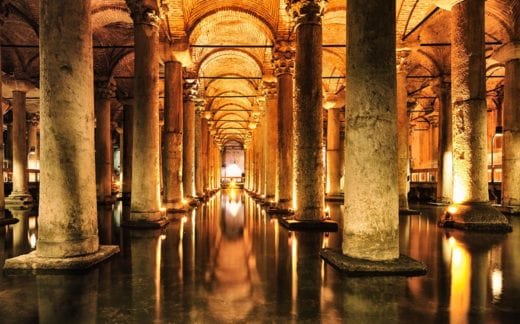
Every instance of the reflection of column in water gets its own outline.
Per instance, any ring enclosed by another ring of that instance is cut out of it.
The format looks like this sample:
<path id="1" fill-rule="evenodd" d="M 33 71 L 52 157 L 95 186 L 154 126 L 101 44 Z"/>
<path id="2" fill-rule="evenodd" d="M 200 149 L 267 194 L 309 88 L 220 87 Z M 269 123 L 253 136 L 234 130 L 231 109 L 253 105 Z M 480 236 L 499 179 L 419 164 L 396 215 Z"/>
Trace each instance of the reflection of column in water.
<path id="1" fill-rule="evenodd" d="M 295 252 L 293 240 L 292 250 L 293 268 L 292 274 L 293 276 L 293 284 L 297 284 L 296 294 L 293 293 L 293 307 L 296 306 L 297 317 L 298 321 L 304 321 L 316 317 L 320 310 L 321 270 L 321 260 L 319 257 L 319 253 L 321 246 L 322 233 L 302 232 L 294 232 L 293 237 L 297 243 L 297 247 Z M 296 260 L 296 266 L 293 265 Z M 295 288 L 293 285 L 293 292 Z"/>
<path id="2" fill-rule="evenodd" d="M 114 243 L 112 240 L 112 234 L 113 214 L 113 210 L 111 205 L 98 205 L 98 232 L 100 244 L 107 245 Z"/>
<path id="3" fill-rule="evenodd" d="M 38 319 L 40 323 L 75 323 L 96 322 L 97 315 L 98 277 L 98 270 L 94 269 L 85 274 L 77 275 L 37 275 L 38 305 Z"/>
<path id="4" fill-rule="evenodd" d="M 4 265 L 5 260 L 7 257 L 5 248 L 7 244 L 6 243 L 7 236 L 6 234 L 6 230 L 7 226 L 0 226 L 0 264 Z"/>
<path id="5" fill-rule="evenodd" d="M 22 254 L 27 253 L 31 250 L 28 234 L 29 230 L 29 218 L 30 210 L 20 210 L 14 209 L 10 210 L 14 218 L 16 218 L 20 221 L 18 223 L 13 225 L 13 256 L 17 256 Z"/>
<path id="6" fill-rule="evenodd" d="M 161 230 L 128 230 L 131 251 L 132 289 L 132 304 L 131 315 L 137 322 L 148 322 L 156 320 L 160 320 L 161 304 L 161 292 L 160 288 L 161 276 Z M 155 314 L 151 314 L 147 311 L 150 301 L 155 301 Z M 155 318 L 150 318 L 150 315 L 155 315 Z"/>
<path id="7" fill-rule="evenodd" d="M 407 279 L 404 277 L 354 277 L 343 280 L 344 302 L 344 320 L 348 323 L 399 323 L 399 300 L 405 293 Z"/>
<path id="8" fill-rule="evenodd" d="M 333 233 L 329 233 L 327 240 L 327 247 L 332 248 L 336 248 L 341 249 L 343 228 L 343 204 L 331 203 L 327 205 L 329 212 L 330 219 L 337 222 L 339 226 L 338 231 Z"/>

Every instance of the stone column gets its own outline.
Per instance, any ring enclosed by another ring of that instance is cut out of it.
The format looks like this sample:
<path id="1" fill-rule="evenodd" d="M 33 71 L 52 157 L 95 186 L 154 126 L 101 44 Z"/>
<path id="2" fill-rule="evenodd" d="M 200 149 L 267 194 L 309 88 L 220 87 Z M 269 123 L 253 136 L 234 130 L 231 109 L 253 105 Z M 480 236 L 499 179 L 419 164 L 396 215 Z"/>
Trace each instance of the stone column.
<path id="1" fill-rule="evenodd" d="M 184 81 L 184 94 L 183 117 L 183 161 L 182 170 L 183 192 L 184 199 L 192 199 L 195 195 L 194 188 L 195 174 L 194 176 L 195 167 L 195 104 L 198 88 L 198 84 L 196 78 L 186 78 Z"/>
<path id="2" fill-rule="evenodd" d="M 203 118 L 204 106 L 204 101 L 196 101 L 195 122 L 195 132 L 194 136 L 195 156 L 195 171 L 194 169 L 195 177 L 195 193 L 198 198 L 202 198 L 204 194 L 203 179 L 203 164 L 204 162 L 202 146 L 202 124 L 206 122 Z"/>
<path id="3" fill-rule="evenodd" d="M 3 126 L 4 126 L 3 118 L 4 114 L 4 110 L 2 102 L 2 73 L 0 73 L 0 134 L 1 132 L 0 141 L 0 211 L 4 210 L 5 206 L 4 175 L 3 177 L 4 172 L 3 168 L 4 164 L 4 138 L 3 134 L 4 130 Z M 0 17 L 4 17 L 4 8 L 0 8 Z M 0 18 L 0 33 L 4 22 L 2 18 Z M 0 45 L 0 67 L 2 62 L 2 51 Z"/>
<path id="4" fill-rule="evenodd" d="M 99 203 L 113 203 L 112 194 L 112 146 L 110 121 L 111 115 L 111 101 L 115 96 L 116 86 L 114 80 L 103 80 L 96 83 L 95 112 L 96 123 L 95 134 L 95 145 L 96 175 L 97 199 Z"/>
<path id="5" fill-rule="evenodd" d="M 445 204 L 451 203 L 453 194 L 452 190 L 453 182 L 452 139 L 452 120 L 451 97 L 451 85 L 449 81 L 446 81 L 441 78 L 434 84 L 433 89 L 439 100 L 439 125 L 438 148 L 437 190 L 437 202 Z"/>
<path id="6" fill-rule="evenodd" d="M 266 152 L 265 157 L 265 199 L 269 202 L 274 201 L 276 192 L 277 182 L 278 148 L 278 116 L 277 97 L 276 93 L 277 87 L 276 83 L 270 83 L 264 82 L 264 90 L 266 94 L 267 104 L 266 103 L 265 132 L 265 148 Z"/>
<path id="7" fill-rule="evenodd" d="M 124 201 L 130 201 L 131 194 L 132 180 L 132 168 L 133 134 L 133 119 L 134 111 L 133 102 L 131 103 L 126 102 L 123 106 L 123 155 L 122 159 L 123 175 L 122 196 Z"/>
<path id="8" fill-rule="evenodd" d="M 131 15 L 134 22 L 134 46 L 135 50 L 134 71 L 134 116 L 133 133 L 137 135 L 133 137 L 131 214 L 129 221 L 124 224 L 129 226 L 146 227 L 164 226 L 165 220 L 160 210 L 161 201 L 160 190 L 160 159 L 159 92 L 158 86 L 159 78 L 159 8 L 155 6 L 155 2 L 149 2 L 141 0 L 126 0 L 127 4 L 131 11 Z"/>
<path id="9" fill-rule="evenodd" d="M 327 110 L 327 180 L 327 184 L 326 188 L 327 196 L 338 196 L 341 194 L 340 185 L 341 172 L 340 159 L 340 116 L 341 110 L 337 107 L 332 107 Z"/>
<path id="10" fill-rule="evenodd" d="M 397 166 L 398 162 L 397 147 L 397 129 L 395 43 L 395 2 L 384 0 L 368 1 L 360 0 L 349 0 L 347 11 L 347 21 L 356 23 L 350 24 L 347 33 L 349 44 L 347 51 L 346 108 L 346 135 L 345 148 L 346 164 L 344 189 L 345 193 L 345 207 L 343 241 L 343 253 L 349 257 L 379 261 L 397 259 L 399 255 L 399 231 Z M 373 41 L 376 34 L 378 41 Z"/>
<path id="11" fill-rule="evenodd" d="M 13 207 L 24 208 L 24 206 L 27 208 L 31 206 L 33 199 L 29 192 L 28 183 L 27 160 L 27 151 L 26 122 L 27 118 L 26 113 L 26 89 L 13 91 L 13 145 L 12 149 L 13 153 L 13 173 L 12 177 L 13 181 L 13 191 L 5 200 L 6 204 Z"/>
<path id="12" fill-rule="evenodd" d="M 264 121 L 262 121 L 257 124 L 256 133 L 255 144 L 257 145 L 257 149 L 255 161 L 256 163 L 256 188 L 255 193 L 261 198 L 263 194 L 263 190 L 264 186 L 265 176 L 263 176 L 264 166 L 264 156 L 263 152 L 264 146 Z"/>
<path id="13" fill-rule="evenodd" d="M 40 4 L 40 56 L 41 96 L 40 101 L 41 131 L 41 179 L 38 224 L 38 239 L 36 252 L 6 261 L 5 269 L 19 268 L 32 269 L 64 269 L 85 268 L 106 258 L 119 250 L 117 246 L 100 247 L 98 238 L 95 175 L 94 132 L 94 94 L 91 8 L 89 0 L 82 0 L 71 2 L 61 2 L 42 0 Z"/>
<path id="14" fill-rule="evenodd" d="M 323 177 L 324 171 L 322 145 L 323 137 L 322 77 L 322 34 L 321 17 L 326 1 L 320 0 L 293 1 L 290 7 L 290 12 L 296 23 L 295 92 L 294 136 L 295 154 L 294 179 L 296 187 L 296 219 L 301 220 L 318 220 L 323 217 L 324 197 L 324 190 Z"/>
<path id="15" fill-rule="evenodd" d="M 31 113 L 28 117 L 28 122 L 29 128 L 27 145 L 28 143 L 28 169 L 39 169 L 39 162 L 40 158 L 39 149 L 40 151 L 39 142 L 39 119 L 40 121 L 39 113 Z M 31 180 L 29 177 L 29 183 Z M 32 180 L 36 182 L 36 179 Z"/>
<path id="16" fill-rule="evenodd" d="M 208 126 L 208 122 L 207 118 L 211 116 L 205 111 L 205 118 L 200 122 L 202 123 L 201 128 L 202 142 L 201 140 L 202 162 L 202 186 L 204 195 L 206 195 L 207 191 L 209 187 L 208 174 L 208 156 L 209 158 L 208 151 L 209 135 Z"/>
<path id="17" fill-rule="evenodd" d="M 275 44 L 273 56 L 273 61 L 275 65 L 275 74 L 277 77 L 278 90 L 277 88 L 278 98 L 278 143 L 277 188 L 276 199 L 279 209 L 286 210 L 292 207 L 293 183 L 293 91 L 294 51 L 289 42 L 279 41 Z"/>
<path id="18" fill-rule="evenodd" d="M 182 206 L 182 176 L 183 146 L 183 108 L 182 93 L 183 89 L 182 68 L 182 63 L 175 61 L 170 61 L 165 63 L 165 93 L 164 116 L 164 142 L 162 155 L 163 155 L 164 172 L 163 176 L 164 190 L 164 203 L 166 208 L 173 209 L 180 209 Z"/>
<path id="19" fill-rule="evenodd" d="M 397 124 L 398 137 L 397 141 L 398 145 L 397 149 L 398 153 L 398 184 L 399 206 L 400 211 L 407 211 L 409 208 L 408 202 L 409 180 L 410 167 L 409 162 L 409 145 L 408 141 L 409 133 L 409 118 L 407 106 L 408 95 L 407 88 L 408 63 L 406 59 L 410 52 L 407 50 L 399 50 L 397 53 Z"/>
<path id="20" fill-rule="evenodd" d="M 484 29 L 484 0 L 449 0 L 451 12 L 451 56 L 453 131 L 453 201 L 456 205 L 451 207 L 441 220 L 440 226 L 452 226 L 464 229 L 495 230 L 509 231 L 511 227 L 506 218 L 490 205 L 488 193 L 487 156 L 487 120 L 485 74 Z"/>
<path id="21" fill-rule="evenodd" d="M 520 185 L 518 181 L 520 178 L 520 41 L 515 42 L 511 42 L 503 46 L 495 53 L 494 57 L 505 65 L 504 92 L 503 115 L 503 139 L 502 162 L 502 206 L 507 208 L 507 212 L 520 213 Z"/>

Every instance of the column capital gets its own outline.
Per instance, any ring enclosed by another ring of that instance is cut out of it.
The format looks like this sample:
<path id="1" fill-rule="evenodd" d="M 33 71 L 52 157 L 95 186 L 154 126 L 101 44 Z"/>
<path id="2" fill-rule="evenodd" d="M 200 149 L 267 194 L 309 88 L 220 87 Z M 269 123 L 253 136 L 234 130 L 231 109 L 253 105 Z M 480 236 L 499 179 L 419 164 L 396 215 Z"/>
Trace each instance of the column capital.
<path id="1" fill-rule="evenodd" d="M 273 50 L 273 56 L 272 61 L 275 67 L 274 71 L 276 76 L 283 74 L 294 74 L 295 56 L 295 52 L 294 48 L 290 42 L 283 40 L 278 40 L 275 44 Z"/>
<path id="2" fill-rule="evenodd" d="M 15 76 L 3 75 L 2 80 L 3 83 L 7 85 L 11 88 L 13 92 L 22 92 L 26 93 L 36 88 L 36 87 L 31 81 L 27 80 L 22 77 L 18 76 L 19 77 Z"/>
<path id="3" fill-rule="evenodd" d="M 40 113 L 38 112 L 34 112 L 36 113 L 28 113 L 27 116 L 27 123 L 35 127 L 39 125 L 40 119 Z"/>
<path id="4" fill-rule="evenodd" d="M 204 99 L 198 98 L 195 101 L 195 110 L 196 114 L 200 115 L 202 118 L 204 115 L 203 113 L 205 112 L 206 102 Z"/>
<path id="5" fill-rule="evenodd" d="M 396 52 L 396 61 L 397 73 L 403 73 L 407 74 L 410 72 L 411 68 L 409 57 L 411 53 L 411 49 L 405 48 L 401 49 L 397 49 Z"/>
<path id="6" fill-rule="evenodd" d="M 262 91 L 266 98 L 271 99 L 275 98 L 277 94 L 277 82 L 270 82 L 264 81 L 262 84 Z"/>
<path id="7" fill-rule="evenodd" d="M 183 100 L 186 101 L 195 101 L 198 97 L 199 84 L 197 79 L 190 76 L 189 76 L 184 79 L 183 92 Z"/>
<path id="8" fill-rule="evenodd" d="M 292 19 L 298 24 L 309 22 L 319 23 L 324 11 L 326 5 L 329 0 L 285 0 L 286 5 L 286 9 Z"/>
<path id="9" fill-rule="evenodd" d="M 436 6 L 442 9 L 450 11 L 456 5 L 466 0 L 436 0 L 435 3 Z"/>
<path id="10" fill-rule="evenodd" d="M 9 9 L 10 0 L 0 0 L 0 25 L 1 27 L 4 23 L 5 18 L 8 16 L 10 10 Z"/>
<path id="11" fill-rule="evenodd" d="M 159 4 L 157 0 L 126 0 L 126 3 L 131 12 L 131 16 L 135 24 L 142 24 L 147 25 L 158 28 L 160 20 L 159 11 L 160 13 L 160 8 Z"/>
<path id="12" fill-rule="evenodd" d="M 117 84 L 113 78 L 109 78 L 111 79 L 106 79 L 96 80 L 95 83 L 95 98 L 98 99 L 104 100 L 108 100 L 115 97 L 117 88 Z"/>
<path id="13" fill-rule="evenodd" d="M 492 56 L 492 58 L 496 60 L 501 63 L 506 63 L 510 61 L 520 59 L 520 41 L 512 41 L 508 43 L 495 50 Z"/>

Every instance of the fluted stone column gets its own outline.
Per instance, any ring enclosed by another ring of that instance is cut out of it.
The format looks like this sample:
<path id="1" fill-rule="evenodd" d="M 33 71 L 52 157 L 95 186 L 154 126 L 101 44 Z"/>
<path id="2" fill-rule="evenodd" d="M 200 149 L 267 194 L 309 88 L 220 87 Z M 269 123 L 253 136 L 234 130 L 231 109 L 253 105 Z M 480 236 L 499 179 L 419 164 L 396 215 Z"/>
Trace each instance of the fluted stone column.
<path id="1" fill-rule="evenodd" d="M 323 217 L 324 197 L 324 190 L 323 177 L 324 171 L 322 145 L 323 137 L 322 78 L 322 34 L 321 17 L 325 4 L 323 0 L 307 1 L 291 1 L 290 13 L 296 20 L 295 95 L 295 120 L 294 127 L 295 163 L 294 178 L 296 189 L 296 219 L 301 220 L 318 220 Z"/>
<path id="2" fill-rule="evenodd" d="M 445 204 L 452 203 L 453 187 L 452 134 L 452 120 L 451 97 L 451 83 L 442 79 L 438 79 L 434 85 L 433 89 L 439 100 L 439 124 L 438 147 L 437 189 L 437 202 Z"/>
<path id="3" fill-rule="evenodd" d="M 135 50 L 134 71 L 134 114 L 133 135 L 131 215 L 129 221 L 124 224 L 130 226 L 147 227 L 164 225 L 165 220 L 160 210 L 161 201 L 160 192 L 160 140 L 159 111 L 159 52 L 159 8 L 155 7 L 156 2 L 149 2 L 141 0 L 127 0 L 134 23 L 134 46 Z"/>
<path id="4" fill-rule="evenodd" d="M 123 106 L 123 155 L 122 159 L 123 175 L 122 196 L 124 201 L 130 201 L 132 184 L 132 177 L 133 135 L 133 122 L 134 108 L 133 103 L 126 102 Z"/>
<path id="5" fill-rule="evenodd" d="M 409 51 L 405 50 L 400 50 L 397 54 L 397 108 L 398 152 L 398 183 L 399 205 L 400 211 L 407 211 L 409 208 L 408 202 L 409 180 L 409 146 L 408 142 L 409 130 L 409 119 L 407 105 L 408 94 L 407 91 L 407 84 L 408 64 L 406 61 Z"/>
<path id="6" fill-rule="evenodd" d="M 277 104 L 278 104 L 276 91 L 278 86 L 274 83 L 269 84 L 264 82 L 266 97 L 267 103 L 266 101 L 265 132 L 265 171 L 265 199 L 270 202 L 274 201 L 276 192 L 277 182 L 278 148 L 278 109 Z"/>
<path id="7" fill-rule="evenodd" d="M 277 78 L 278 108 L 278 148 L 277 183 L 278 183 L 276 196 L 277 206 L 280 209 L 287 209 L 292 208 L 293 184 L 293 133 L 294 129 L 293 124 L 293 82 L 294 60 L 294 50 L 288 42 L 278 40 L 274 48 L 273 59 L 275 66 L 275 74 Z"/>
<path id="8" fill-rule="evenodd" d="M 203 180 L 203 168 L 202 164 L 204 163 L 203 157 L 202 144 L 202 123 L 205 122 L 202 115 L 204 110 L 204 101 L 197 101 L 196 105 L 195 118 L 194 142 L 195 152 L 194 174 L 195 178 L 195 195 L 199 198 L 204 195 Z"/>
<path id="9" fill-rule="evenodd" d="M 520 213 L 520 185 L 519 181 L 520 177 L 520 41 L 511 42 L 501 47 L 494 55 L 496 59 L 505 64 L 504 92 L 503 115 L 503 139 L 502 162 L 502 206 L 507 208 L 507 212 Z"/>
<path id="10" fill-rule="evenodd" d="M 96 123 L 95 134 L 96 179 L 97 197 L 98 203 L 112 203 L 112 146 L 110 121 L 111 113 L 111 101 L 115 94 L 116 86 L 114 80 L 102 80 L 96 85 L 95 112 Z"/>
<path id="11" fill-rule="evenodd" d="M 398 161 L 397 148 L 397 129 L 395 43 L 395 2 L 379 0 L 369 2 L 362 0 L 349 0 L 347 11 L 347 21 L 352 22 L 347 30 L 347 37 L 349 44 L 347 51 L 346 108 L 346 165 L 344 189 L 345 193 L 345 210 L 343 238 L 343 253 L 349 257 L 379 261 L 396 259 L 399 257 L 398 200 L 397 165 Z M 377 42 L 372 39 L 377 34 Z"/>
<path id="12" fill-rule="evenodd" d="M 340 116 L 341 110 L 337 107 L 332 107 L 327 110 L 327 184 L 326 188 L 327 196 L 338 196 L 341 194 L 340 185 L 341 172 L 340 159 Z"/>
<path id="13" fill-rule="evenodd" d="M 183 90 L 182 67 L 182 63 L 175 61 L 170 61 L 165 63 L 165 93 L 164 116 L 164 139 L 162 157 L 164 168 L 163 180 L 164 186 L 164 203 L 167 209 L 178 209 L 182 207 L 182 180 L 183 128 L 183 107 L 182 94 Z"/>
<path id="14" fill-rule="evenodd" d="M 193 78 L 187 79 L 184 80 L 184 94 L 183 117 L 183 161 L 182 170 L 183 192 L 184 199 L 192 199 L 195 195 L 194 189 L 195 183 L 195 174 L 194 176 L 195 167 L 195 104 L 198 88 L 197 80 Z"/>
<path id="15" fill-rule="evenodd" d="M 13 153 L 13 191 L 5 200 L 6 205 L 19 208 L 30 207 L 32 204 L 33 199 L 29 192 L 28 183 L 27 160 L 27 148 L 26 125 L 27 116 L 26 115 L 26 90 L 14 90 L 13 95 L 13 145 L 12 149 Z"/>
<path id="16" fill-rule="evenodd" d="M 4 269 L 22 268 L 29 269 L 55 269 L 85 268 L 104 259 L 118 251 L 118 246 L 100 246 L 98 238 L 95 175 L 94 132 L 94 94 L 91 7 L 89 0 L 80 0 L 72 2 L 61 2 L 42 0 L 40 4 L 40 81 L 41 149 L 41 179 L 38 224 L 38 239 L 36 252 L 7 260 Z"/>
<path id="17" fill-rule="evenodd" d="M 509 231 L 511 227 L 505 217 L 490 205 L 488 193 L 487 156 L 487 119 L 485 75 L 484 30 L 484 0 L 464 0 L 454 1 L 449 1 L 451 12 L 451 69 L 452 81 L 453 139 L 453 200 L 455 206 L 450 207 L 439 225 L 457 227 L 463 229 L 496 230 Z"/>

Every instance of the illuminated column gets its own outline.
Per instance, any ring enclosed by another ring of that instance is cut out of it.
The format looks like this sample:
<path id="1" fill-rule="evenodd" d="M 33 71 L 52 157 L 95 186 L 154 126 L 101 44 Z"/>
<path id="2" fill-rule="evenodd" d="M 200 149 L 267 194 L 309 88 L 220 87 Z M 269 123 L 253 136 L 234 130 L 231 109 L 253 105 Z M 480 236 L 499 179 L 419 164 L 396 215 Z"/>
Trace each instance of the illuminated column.
<path id="1" fill-rule="evenodd" d="M 102 80 L 96 85 L 95 92 L 95 116 L 96 120 L 95 137 L 96 182 L 97 192 L 97 200 L 101 203 L 112 203 L 112 146 L 110 122 L 111 112 L 111 100 L 115 97 L 116 85 L 113 80 Z"/>
<path id="2" fill-rule="evenodd" d="M 409 129 L 409 119 L 407 107 L 407 98 L 408 100 L 407 85 L 408 63 L 406 59 L 409 54 L 409 50 L 399 50 L 397 54 L 397 126 L 398 136 L 397 141 L 398 145 L 397 149 L 398 155 L 398 184 L 399 208 L 401 211 L 405 211 L 409 209 L 408 201 L 409 181 L 409 147 L 408 143 Z"/>
<path id="3" fill-rule="evenodd" d="M 155 2 L 148 2 L 141 0 L 126 0 L 127 4 L 131 11 L 131 15 L 134 22 L 134 46 L 135 50 L 134 71 L 134 114 L 133 135 L 131 214 L 129 221 L 125 222 L 128 226 L 145 227 L 159 227 L 164 225 L 165 220 L 160 211 L 161 198 L 160 193 L 160 158 L 159 93 L 159 57 L 158 53 L 159 45 L 159 8 L 155 6 Z"/>
<path id="4" fill-rule="evenodd" d="M 183 117 L 183 161 L 182 170 L 183 192 L 184 198 L 192 198 L 195 194 L 194 190 L 195 152 L 195 106 L 195 101 L 198 89 L 198 84 L 196 79 L 192 78 L 186 78 L 184 81 L 184 94 Z"/>
<path id="5" fill-rule="evenodd" d="M 165 88 L 164 119 L 163 152 L 162 152 L 164 168 L 163 178 L 164 188 L 164 195 L 163 199 L 166 208 L 182 208 L 182 183 L 181 178 L 183 146 L 183 100 L 181 95 L 183 90 L 182 67 L 181 63 L 176 61 L 169 61 L 165 63 Z"/>
<path id="6" fill-rule="evenodd" d="M 278 146 L 278 110 L 277 108 L 276 83 L 268 83 L 264 82 L 267 102 L 266 106 L 265 127 L 265 165 L 265 198 L 268 202 L 274 200 L 276 192 L 277 170 Z"/>
<path id="7" fill-rule="evenodd" d="M 399 231 L 397 167 L 398 162 L 397 147 L 397 128 L 395 44 L 395 2 L 380 0 L 368 2 L 363 0 L 349 0 L 347 11 L 347 21 L 357 21 L 346 29 L 350 45 L 347 49 L 346 110 L 346 128 L 345 207 L 343 241 L 343 253 L 349 257 L 379 261 L 397 259 L 399 255 Z M 372 40 L 376 34 L 378 42 Z"/>
<path id="8" fill-rule="evenodd" d="M 39 134 L 38 136 L 39 128 L 39 113 L 31 113 L 28 117 L 28 123 L 29 127 L 28 136 L 28 152 L 29 150 L 28 157 L 28 169 L 35 170 L 39 170 L 39 163 L 40 157 L 39 150 L 40 152 L 39 141 Z M 29 182 L 36 181 L 36 177 L 33 173 L 32 177 L 29 173 Z"/>
<path id="9" fill-rule="evenodd" d="M 28 187 L 27 158 L 26 125 L 26 89 L 21 89 L 13 91 L 13 140 L 12 144 L 13 160 L 13 191 L 5 200 L 6 205 L 19 207 L 30 206 L 32 203 L 33 199 L 29 192 Z"/>
<path id="10" fill-rule="evenodd" d="M 131 196 L 132 176 L 132 168 L 133 134 L 133 118 L 134 112 L 133 101 L 131 102 L 125 102 L 123 105 L 123 155 L 122 159 L 123 175 L 122 196 L 124 201 L 129 201 Z"/>
<path id="11" fill-rule="evenodd" d="M 487 120 L 485 74 L 484 31 L 484 0 L 469 0 L 455 1 L 451 0 L 443 4 L 443 8 L 451 9 L 451 58 L 453 130 L 453 201 L 456 205 L 449 208 L 440 223 L 441 226 L 451 226 L 463 229 L 470 229 L 508 231 L 511 227 L 505 217 L 490 205 L 488 193 L 487 152 Z"/>
<path id="12" fill-rule="evenodd" d="M 71 2 L 62 2 L 44 0 L 40 2 L 40 79 L 41 153 L 41 176 L 37 251 L 30 254 L 7 260 L 4 269 L 84 269 L 105 259 L 119 250 L 117 246 L 100 247 L 98 237 L 95 173 L 94 136 L 94 94 L 91 7 L 89 0 L 82 0 Z"/>
<path id="13" fill-rule="evenodd" d="M 257 195 L 261 196 L 263 195 L 264 183 L 265 179 L 264 172 L 264 140 L 265 120 L 261 120 L 258 124 L 256 131 L 256 135 L 257 153 L 256 161 L 257 165 L 256 170 L 256 191 Z"/>
<path id="14" fill-rule="evenodd" d="M 449 81 L 445 81 L 442 78 L 437 80 L 433 87 L 433 89 L 439 100 L 439 125 L 438 148 L 438 159 L 437 182 L 437 202 L 448 204 L 452 202 L 453 173 L 452 150 L 452 121 L 451 98 L 451 85 Z"/>
<path id="15" fill-rule="evenodd" d="M 337 107 L 332 107 L 327 110 L 327 185 L 326 190 L 328 196 L 336 196 L 340 195 L 340 179 L 341 175 L 340 156 L 340 116 L 341 110 Z"/>
<path id="16" fill-rule="evenodd" d="M 209 186 L 208 177 L 208 143 L 209 139 L 208 122 L 208 118 L 211 118 L 211 112 L 204 112 L 205 115 L 201 122 L 201 131 L 202 139 L 201 143 L 202 159 L 202 186 L 203 192 L 205 195 Z"/>
<path id="17" fill-rule="evenodd" d="M 273 59 L 275 66 L 275 75 L 277 76 L 278 92 L 278 143 L 277 188 L 276 199 L 278 203 L 278 208 L 283 209 L 287 209 L 292 208 L 293 182 L 293 83 L 294 59 L 294 50 L 288 42 L 278 40 L 274 48 Z"/>
<path id="18" fill-rule="evenodd" d="M 520 185 L 518 181 L 520 178 L 520 79 L 520 42 L 510 42 L 502 47 L 495 53 L 494 57 L 505 65 L 504 92 L 503 117 L 503 139 L 502 162 L 502 206 L 507 207 L 509 212 L 520 213 Z"/>
<path id="19" fill-rule="evenodd" d="M 1 115 L 0 122 L 0 129 L 2 136 L 0 136 L 0 213 L 5 207 L 5 199 L 4 178 L 3 166 L 4 164 L 4 142 L 3 129 L 4 131 L 3 113 L 4 111 L 2 102 L 0 102 L 0 111 Z M 2 73 L 0 73 L 0 98 L 2 93 Z M 5 17 L 4 16 L 4 8 L 0 8 L 1 12 L 0 13 L 0 17 Z M 2 18 L 0 18 L 0 32 L 4 22 Z M 1 67 L 2 60 L 1 49 L 0 45 L 0 65 Z"/>
<path id="20" fill-rule="evenodd" d="M 290 7 L 290 13 L 296 20 L 295 92 L 294 137 L 295 153 L 294 178 L 296 189 L 296 219 L 301 220 L 319 220 L 323 217 L 324 194 L 323 175 L 324 171 L 322 146 L 323 134 L 322 79 L 322 35 L 321 16 L 324 9 L 325 1 L 321 0 L 293 1 Z"/>
<path id="21" fill-rule="evenodd" d="M 195 193 L 198 198 L 202 197 L 204 192 L 203 183 L 203 169 L 202 164 L 203 164 L 202 141 L 202 123 L 205 122 L 202 117 L 204 109 L 204 101 L 197 101 L 196 105 L 195 120 L 195 127 L 194 142 L 195 152 L 195 171 L 194 169 L 195 177 Z"/>

